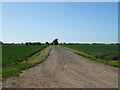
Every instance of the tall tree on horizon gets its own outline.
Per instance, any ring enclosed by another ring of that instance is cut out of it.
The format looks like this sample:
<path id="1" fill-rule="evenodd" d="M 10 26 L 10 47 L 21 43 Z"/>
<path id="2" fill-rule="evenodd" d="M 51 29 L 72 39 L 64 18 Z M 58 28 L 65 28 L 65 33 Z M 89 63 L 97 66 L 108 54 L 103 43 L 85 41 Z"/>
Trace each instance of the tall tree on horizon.
<path id="1" fill-rule="evenodd" d="M 53 45 L 58 45 L 58 39 L 55 39 L 54 41 L 53 39 L 53 43 L 52 41 Z"/>

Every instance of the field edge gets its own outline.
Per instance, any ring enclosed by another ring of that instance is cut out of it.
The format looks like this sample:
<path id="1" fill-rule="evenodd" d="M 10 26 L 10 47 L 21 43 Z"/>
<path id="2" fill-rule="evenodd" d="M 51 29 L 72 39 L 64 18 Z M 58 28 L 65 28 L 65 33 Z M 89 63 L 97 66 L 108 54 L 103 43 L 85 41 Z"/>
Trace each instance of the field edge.
<path id="1" fill-rule="evenodd" d="M 116 62 L 108 62 L 104 60 L 98 59 L 93 56 L 88 54 L 84 52 L 79 50 L 75 50 L 65 46 L 61 45 L 60 46 L 62 47 L 70 51 L 71 51 L 76 54 L 89 59 L 94 61 L 100 63 L 107 65 L 109 65 L 115 67 L 120 67 L 120 61 Z"/>
<path id="2" fill-rule="evenodd" d="M 12 77 L 19 76 L 20 74 L 21 72 L 22 74 L 22 71 L 27 69 L 30 68 L 31 68 L 41 63 L 49 56 L 52 46 L 49 46 L 40 51 L 31 56 L 32 57 L 27 58 L 27 61 L 24 61 L 20 62 L 13 66 L 5 67 L 2 71 L 2 81 L 6 80 L 7 78 Z"/>

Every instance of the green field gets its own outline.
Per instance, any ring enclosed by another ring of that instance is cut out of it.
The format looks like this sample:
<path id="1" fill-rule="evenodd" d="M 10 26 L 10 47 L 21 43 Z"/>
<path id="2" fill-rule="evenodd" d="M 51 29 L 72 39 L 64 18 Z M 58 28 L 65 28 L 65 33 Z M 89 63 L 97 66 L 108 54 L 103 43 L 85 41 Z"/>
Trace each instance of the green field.
<path id="1" fill-rule="evenodd" d="M 16 46 L 18 45 L 14 46 L 16 45 L 10 45 L 12 46 L 8 45 L 9 46 L 6 45 L 2 47 L 2 65 L 3 67 L 15 64 L 18 62 L 22 61 L 31 56 L 35 53 L 41 50 L 46 47 L 46 45 L 36 46 Z"/>
<path id="2" fill-rule="evenodd" d="M 85 57 L 92 58 L 90 59 L 97 60 L 99 62 L 106 63 L 104 64 L 109 64 L 113 66 L 119 66 L 118 63 L 119 58 L 120 60 L 120 55 L 118 55 L 118 45 L 114 45 L 106 44 L 105 45 L 99 44 L 93 45 L 95 44 L 88 44 L 84 45 L 86 44 L 82 44 L 80 45 L 64 45 L 65 47 L 75 50 L 75 53 L 79 54 Z"/>
<path id="3" fill-rule="evenodd" d="M 47 45 L 40 45 L 34 46 L 33 44 L 33 46 L 17 45 L 3 45 L 2 48 L 2 62 L 3 74 L 2 74 L 4 79 L 4 77 L 7 77 L 17 75 L 19 74 L 21 70 L 28 68 L 35 65 L 36 64 L 40 62 L 40 60 L 36 61 L 33 59 L 36 58 L 38 55 L 35 55 L 36 53 L 42 51 L 45 47 L 46 49 Z M 47 55 L 45 56 L 46 55 L 43 55 L 37 59 L 45 58 Z M 31 58 L 29 57 L 35 57 L 32 59 L 31 60 L 31 61 L 27 59 Z"/>

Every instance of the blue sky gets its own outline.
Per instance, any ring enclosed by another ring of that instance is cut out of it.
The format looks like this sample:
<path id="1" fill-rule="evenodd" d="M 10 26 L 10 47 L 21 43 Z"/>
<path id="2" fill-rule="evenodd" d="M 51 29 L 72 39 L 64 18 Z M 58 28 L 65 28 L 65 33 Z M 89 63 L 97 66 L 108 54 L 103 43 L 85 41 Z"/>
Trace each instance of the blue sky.
<path id="1" fill-rule="evenodd" d="M 107 43 L 118 42 L 118 3 L 116 2 L 88 2 L 75 2 L 77 3 L 69 2 L 55 2 L 57 3 L 51 2 L 46 2 L 48 3 L 40 2 L 12 2 L 5 2 L 7 3 L 3 3 L 2 8 L 2 19 L 3 29 L 3 41 L 6 42 L 19 42 L 34 41 L 47 42 L 45 41 L 51 42 L 53 39 L 58 38 L 60 42 L 79 42 L 77 43 L 84 42 L 102 42 Z"/>

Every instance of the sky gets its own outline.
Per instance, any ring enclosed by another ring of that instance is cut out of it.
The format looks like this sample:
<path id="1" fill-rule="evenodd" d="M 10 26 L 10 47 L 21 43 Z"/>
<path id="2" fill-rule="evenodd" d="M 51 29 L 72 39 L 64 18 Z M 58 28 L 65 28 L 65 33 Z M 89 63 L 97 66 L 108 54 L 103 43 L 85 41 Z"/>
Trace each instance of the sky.
<path id="1" fill-rule="evenodd" d="M 109 43 L 113 43 L 118 42 L 118 3 L 116 2 L 6 2 L 2 3 L 2 41 L 5 42 L 25 42 L 29 41 L 34 42 L 34 41 L 47 42 L 45 41 L 51 42 L 56 38 L 58 38 L 59 42 L 65 42 L 84 43 L 98 42 Z"/>

